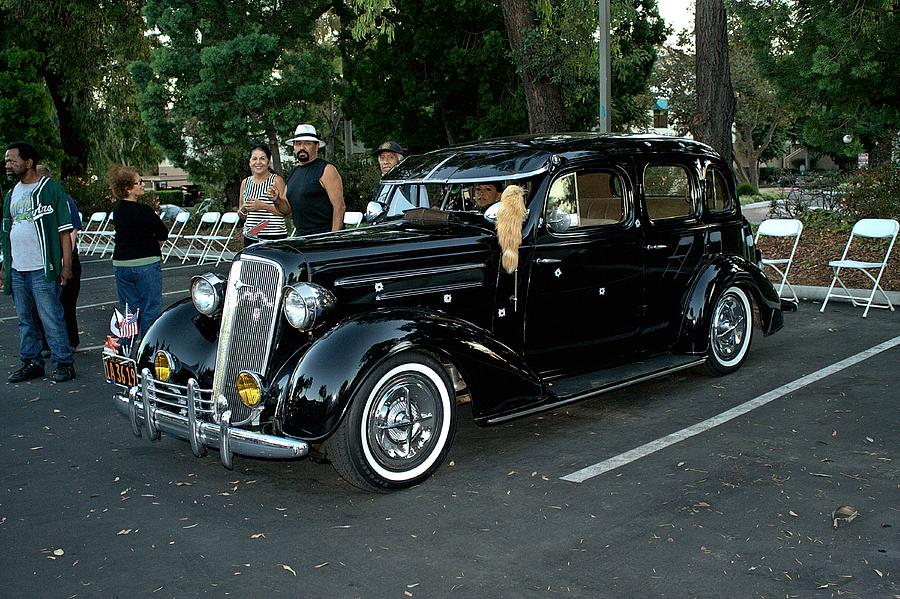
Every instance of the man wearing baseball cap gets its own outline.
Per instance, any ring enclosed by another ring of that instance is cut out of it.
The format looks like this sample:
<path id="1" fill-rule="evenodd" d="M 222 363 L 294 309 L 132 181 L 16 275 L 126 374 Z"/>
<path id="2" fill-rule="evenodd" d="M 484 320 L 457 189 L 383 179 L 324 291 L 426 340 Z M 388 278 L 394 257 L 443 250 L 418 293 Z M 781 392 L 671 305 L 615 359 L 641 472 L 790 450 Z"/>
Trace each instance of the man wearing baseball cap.
<path id="1" fill-rule="evenodd" d="M 293 151 L 298 160 L 298 164 L 291 172 L 287 179 L 286 194 L 291 210 L 292 219 L 298 235 L 306 235 L 340 230 L 343 226 L 345 208 L 342 179 L 334 165 L 323 159 L 318 157 L 318 152 L 326 143 L 318 137 L 315 127 L 309 124 L 301 124 L 296 127 L 294 136 L 285 141 L 293 146 Z"/>
<path id="2" fill-rule="evenodd" d="M 375 154 L 378 161 L 382 178 L 383 176 L 404 158 L 405 150 L 396 142 L 387 140 L 376 149 Z"/>

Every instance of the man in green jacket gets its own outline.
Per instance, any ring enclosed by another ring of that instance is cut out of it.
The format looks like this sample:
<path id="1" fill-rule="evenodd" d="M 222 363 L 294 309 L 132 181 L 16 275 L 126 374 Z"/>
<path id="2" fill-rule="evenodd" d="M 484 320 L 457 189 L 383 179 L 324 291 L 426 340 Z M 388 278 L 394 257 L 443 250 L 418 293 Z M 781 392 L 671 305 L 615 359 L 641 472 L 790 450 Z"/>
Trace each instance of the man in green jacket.
<path id="1" fill-rule="evenodd" d="M 6 176 L 16 183 L 3 199 L 0 235 L 4 270 L 2 289 L 5 294 L 12 294 L 19 323 L 20 358 L 24 364 L 7 378 L 9 383 L 17 383 L 44 375 L 44 362 L 40 355 L 42 344 L 41 326 L 57 367 L 50 377 L 57 382 L 68 381 L 75 377 L 73 352 L 69 342 L 60 299 L 60 290 L 72 277 L 71 216 L 65 192 L 59 184 L 47 177 L 39 177 L 35 169 L 38 159 L 36 150 L 29 143 L 18 142 L 8 145 L 5 154 Z"/>

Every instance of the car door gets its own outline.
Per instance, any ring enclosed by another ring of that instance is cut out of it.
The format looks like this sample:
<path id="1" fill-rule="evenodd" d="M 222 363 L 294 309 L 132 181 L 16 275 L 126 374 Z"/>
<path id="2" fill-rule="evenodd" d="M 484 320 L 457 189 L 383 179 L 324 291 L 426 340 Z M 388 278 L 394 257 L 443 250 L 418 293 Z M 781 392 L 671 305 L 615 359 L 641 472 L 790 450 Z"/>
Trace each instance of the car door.
<path id="1" fill-rule="evenodd" d="M 706 227 L 701 218 L 701 197 L 696 167 L 687 159 L 653 158 L 636 166 L 641 178 L 639 198 L 643 236 L 644 274 L 643 298 L 644 302 L 641 330 L 641 347 L 652 354 L 667 350 L 675 342 L 683 317 L 684 299 L 705 254 L 706 238 Z"/>
<path id="2" fill-rule="evenodd" d="M 639 329 L 639 310 L 641 303 L 641 236 L 634 217 L 633 186 L 625 167 L 592 165 L 558 173 L 550 184 L 546 200 L 543 204 L 543 218 L 534 241 L 525 320 L 525 351 L 530 363 L 537 370 L 545 374 L 595 370 L 605 365 L 624 360 L 632 353 L 634 340 Z"/>

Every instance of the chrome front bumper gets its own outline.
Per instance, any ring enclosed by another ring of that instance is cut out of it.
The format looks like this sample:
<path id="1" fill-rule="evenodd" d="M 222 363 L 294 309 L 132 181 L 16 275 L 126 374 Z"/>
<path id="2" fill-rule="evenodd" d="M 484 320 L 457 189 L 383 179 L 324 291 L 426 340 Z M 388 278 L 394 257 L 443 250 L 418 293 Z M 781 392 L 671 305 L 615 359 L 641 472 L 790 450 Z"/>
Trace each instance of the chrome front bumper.
<path id="1" fill-rule="evenodd" d="M 218 422 L 208 422 L 198 418 L 199 389 L 195 380 L 191 379 L 187 387 L 186 410 L 187 416 L 158 408 L 154 381 L 148 369 L 141 371 L 139 387 L 123 388 L 125 394 L 118 393 L 113 397 L 117 409 L 129 419 L 133 433 L 140 438 L 145 431 L 151 441 L 159 440 L 161 431 L 190 442 L 193 453 L 198 457 L 205 455 L 207 447 L 219 450 L 221 461 L 227 469 L 233 468 L 233 455 L 275 459 L 297 459 L 307 457 L 310 447 L 305 441 L 259 433 L 231 426 L 231 413 L 225 401 L 224 410 L 218 417 Z"/>

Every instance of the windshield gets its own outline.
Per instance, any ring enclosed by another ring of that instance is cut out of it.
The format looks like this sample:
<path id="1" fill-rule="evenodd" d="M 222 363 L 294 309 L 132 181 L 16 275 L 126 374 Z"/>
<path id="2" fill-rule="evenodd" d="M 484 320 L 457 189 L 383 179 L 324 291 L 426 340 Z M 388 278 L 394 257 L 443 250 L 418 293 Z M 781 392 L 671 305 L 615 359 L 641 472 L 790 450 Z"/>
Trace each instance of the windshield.
<path id="1" fill-rule="evenodd" d="M 503 190 L 507 186 L 503 181 L 491 182 L 475 182 L 386 184 L 378 192 L 376 197 L 377 201 L 387 206 L 387 218 L 402 217 L 404 211 L 416 208 L 430 208 L 453 212 L 463 212 L 482 213 L 491 205 L 499 201 Z M 530 194 L 533 183 L 531 179 L 511 182 L 521 186 L 525 190 L 526 206 L 530 198 Z"/>

